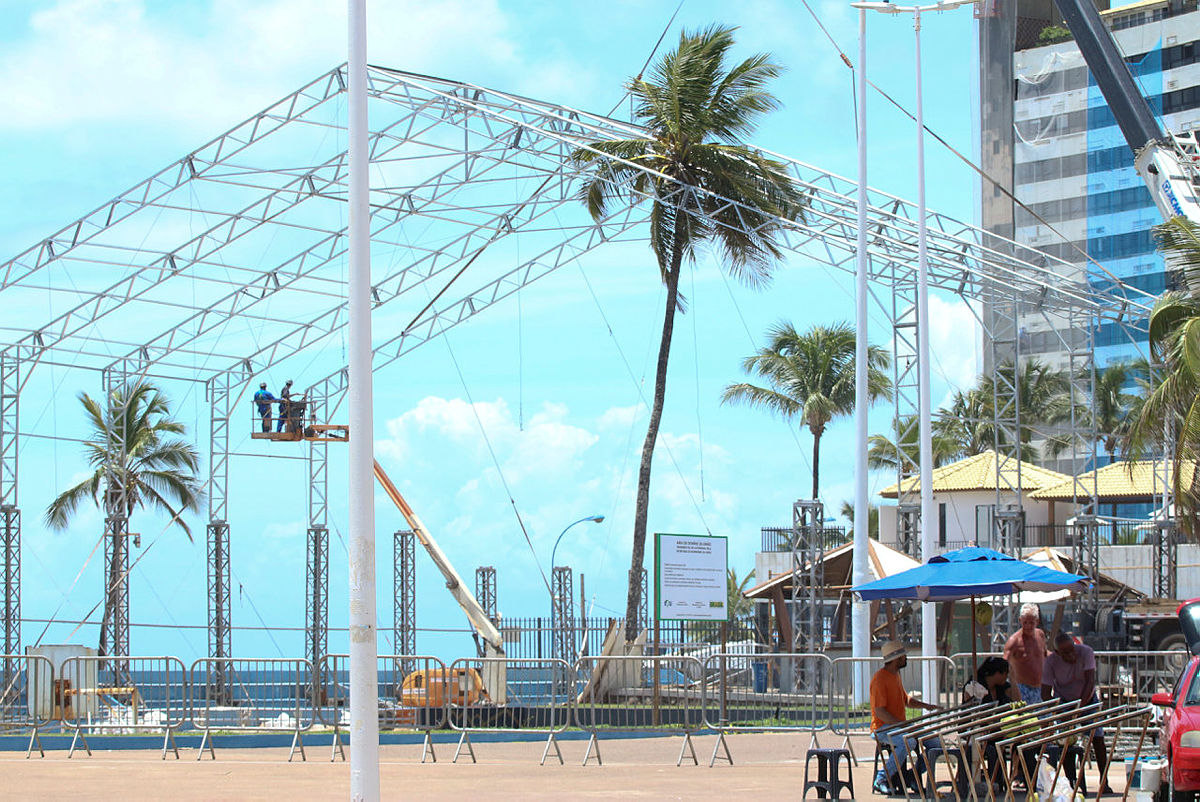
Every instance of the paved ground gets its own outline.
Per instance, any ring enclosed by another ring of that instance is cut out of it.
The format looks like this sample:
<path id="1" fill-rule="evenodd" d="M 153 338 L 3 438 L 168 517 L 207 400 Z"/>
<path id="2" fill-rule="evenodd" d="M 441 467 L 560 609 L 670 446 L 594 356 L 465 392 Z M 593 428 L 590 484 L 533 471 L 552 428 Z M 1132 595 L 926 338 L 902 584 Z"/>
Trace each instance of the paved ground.
<path id="1" fill-rule="evenodd" d="M 676 767 L 682 737 L 613 740 L 601 742 L 603 765 L 581 766 L 586 741 L 562 741 L 565 766 L 552 759 L 541 767 L 542 742 L 476 743 L 477 765 L 465 757 L 452 764 L 453 745 L 438 744 L 438 763 L 420 763 L 421 746 L 381 746 L 381 775 L 384 798 L 458 799 L 471 798 L 574 799 L 600 798 L 699 799 L 751 798 L 758 793 L 796 798 L 801 788 L 808 735 L 746 734 L 728 738 L 735 765 L 720 762 L 712 769 L 706 765 L 716 742 L 716 735 L 694 739 L 701 764 Z M 82 753 L 67 761 L 65 751 L 48 752 L 46 759 L 25 759 L 22 753 L 0 753 L 0 797 L 14 799 L 270 799 L 275 800 L 346 799 L 349 791 L 349 764 L 328 761 L 328 748 L 309 747 L 308 762 L 286 763 L 287 748 L 220 749 L 217 760 L 196 761 L 195 749 L 182 750 L 183 759 L 162 761 L 156 751 L 97 751 L 92 758 Z M 855 751 L 864 760 L 854 772 L 856 799 L 884 799 L 870 793 L 872 747 L 868 739 L 855 739 Z M 1113 785 L 1122 792 L 1125 782 L 1113 771 Z M 837 746 L 829 737 L 822 745 Z"/>

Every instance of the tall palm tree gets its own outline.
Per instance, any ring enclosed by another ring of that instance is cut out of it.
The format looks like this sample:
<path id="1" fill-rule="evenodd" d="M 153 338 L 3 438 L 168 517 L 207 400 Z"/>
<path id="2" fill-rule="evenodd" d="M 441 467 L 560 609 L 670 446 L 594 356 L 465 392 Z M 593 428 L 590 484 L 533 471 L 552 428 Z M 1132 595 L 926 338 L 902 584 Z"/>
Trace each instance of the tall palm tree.
<path id="1" fill-rule="evenodd" d="M 725 269 L 750 286 L 763 286 L 782 252 L 776 241 L 783 220 L 799 218 L 805 199 L 782 164 L 743 144 L 764 114 L 777 108 L 778 100 L 765 88 L 782 70 L 763 53 L 731 66 L 727 64 L 734 41 L 732 28 L 715 26 L 681 36 L 677 48 L 657 61 L 649 78 L 635 77 L 626 85 L 635 102 L 634 118 L 644 127 L 644 136 L 591 143 L 575 151 L 572 159 L 588 173 L 580 194 L 594 219 L 602 220 L 613 203 L 650 203 L 650 243 L 666 295 L 653 398 L 639 468 L 626 617 L 626 639 L 634 641 L 647 527 L 652 459 L 664 405 L 668 363 L 675 315 L 682 305 L 678 287 L 685 258 L 692 261 L 701 245 L 712 241 L 722 254 Z"/>
<path id="2" fill-rule="evenodd" d="M 813 327 L 800 335 L 791 323 L 783 322 L 768 331 L 769 344 L 743 360 L 743 371 L 766 380 L 767 387 L 746 383 L 730 384 L 723 390 L 722 401 L 729 403 L 741 402 L 773 411 L 786 419 L 800 417 L 813 436 L 812 467 L 812 499 L 819 498 L 820 440 L 833 418 L 853 413 L 855 399 L 855 330 L 847 323 Z M 873 401 L 890 392 L 891 383 L 884 372 L 891 364 L 890 354 L 877 346 L 869 346 L 868 351 L 868 399 Z"/>
<path id="3" fill-rule="evenodd" d="M 165 513 L 192 540 L 190 529 L 181 516 L 186 511 L 199 511 L 203 487 L 197 476 L 199 457 L 195 447 L 178 437 L 186 433 L 185 425 L 171 419 L 167 399 L 148 382 L 112 392 L 103 405 L 84 392 L 79 395 L 91 432 L 82 446 L 93 473 L 55 498 L 45 512 L 45 523 L 56 531 L 66 528 L 82 503 L 89 498 L 105 512 L 113 543 L 107 571 L 103 621 L 100 638 L 100 652 L 106 655 L 113 616 L 124 595 L 119 591 L 128 578 L 118 573 L 126 561 L 124 550 L 128 548 L 125 524 L 136 509 L 147 506 Z"/>

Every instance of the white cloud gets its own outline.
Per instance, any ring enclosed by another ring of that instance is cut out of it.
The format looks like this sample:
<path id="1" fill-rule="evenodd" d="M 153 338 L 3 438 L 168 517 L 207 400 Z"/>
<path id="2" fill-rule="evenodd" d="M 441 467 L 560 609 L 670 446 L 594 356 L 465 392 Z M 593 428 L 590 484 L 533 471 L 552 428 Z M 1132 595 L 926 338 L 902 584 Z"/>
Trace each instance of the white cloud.
<path id="1" fill-rule="evenodd" d="M 168 125 L 239 121 L 277 97 L 296 88 L 296 75 L 312 78 L 346 60 L 345 5 L 324 0 L 265 0 L 258 2 L 219 0 L 209 9 L 192 13 L 163 12 L 162 6 L 141 0 L 65 0 L 28 16 L 28 33 L 0 55 L 0 126 L 23 129 L 137 120 Z M 440 2 L 390 1 L 369 3 L 369 61 L 414 71 L 465 77 L 463 69 L 484 66 L 491 73 L 510 78 L 527 72 L 514 44 L 507 38 L 508 21 L 495 0 L 444 0 Z"/>
<path id="2" fill-rule="evenodd" d="M 929 302 L 930 315 L 931 371 L 933 376 L 942 378 L 950 387 L 947 397 L 955 390 L 973 386 L 979 372 L 977 358 L 978 324 L 968 305 L 960 300 L 948 300 L 936 295 L 930 295 Z"/>

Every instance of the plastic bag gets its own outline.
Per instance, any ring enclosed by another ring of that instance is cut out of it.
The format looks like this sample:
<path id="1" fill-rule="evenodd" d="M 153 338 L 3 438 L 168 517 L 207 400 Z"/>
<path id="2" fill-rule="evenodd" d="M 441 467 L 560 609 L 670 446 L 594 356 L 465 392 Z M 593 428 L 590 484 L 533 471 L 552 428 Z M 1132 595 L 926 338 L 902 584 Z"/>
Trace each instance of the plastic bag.
<path id="1" fill-rule="evenodd" d="M 1044 757 L 1039 761 L 1037 773 L 1037 789 L 1039 802 L 1074 802 L 1071 785 L 1062 774 L 1055 778 L 1055 770 Z"/>

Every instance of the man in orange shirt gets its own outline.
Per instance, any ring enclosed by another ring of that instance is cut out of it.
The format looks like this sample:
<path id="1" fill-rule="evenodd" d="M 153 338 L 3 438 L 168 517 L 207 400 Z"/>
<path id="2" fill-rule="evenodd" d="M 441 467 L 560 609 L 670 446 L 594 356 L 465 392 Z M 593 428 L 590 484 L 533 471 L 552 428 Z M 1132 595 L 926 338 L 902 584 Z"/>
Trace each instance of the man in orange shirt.
<path id="1" fill-rule="evenodd" d="M 889 730 L 907 720 L 907 708 L 918 708 L 932 711 L 939 709 L 934 705 L 922 702 L 905 691 L 900 675 L 901 670 L 907 665 L 907 652 L 904 644 L 898 641 L 890 641 L 882 647 L 883 667 L 874 674 L 870 683 L 869 696 L 872 720 L 871 729 L 876 740 L 891 745 L 892 752 L 875 778 L 874 789 L 877 793 L 889 794 L 899 791 L 902 783 L 916 787 L 916 777 L 910 772 L 904 772 L 908 749 L 906 740 L 897 733 L 889 735 Z M 924 768 L 919 761 L 915 772 L 922 772 Z"/>

